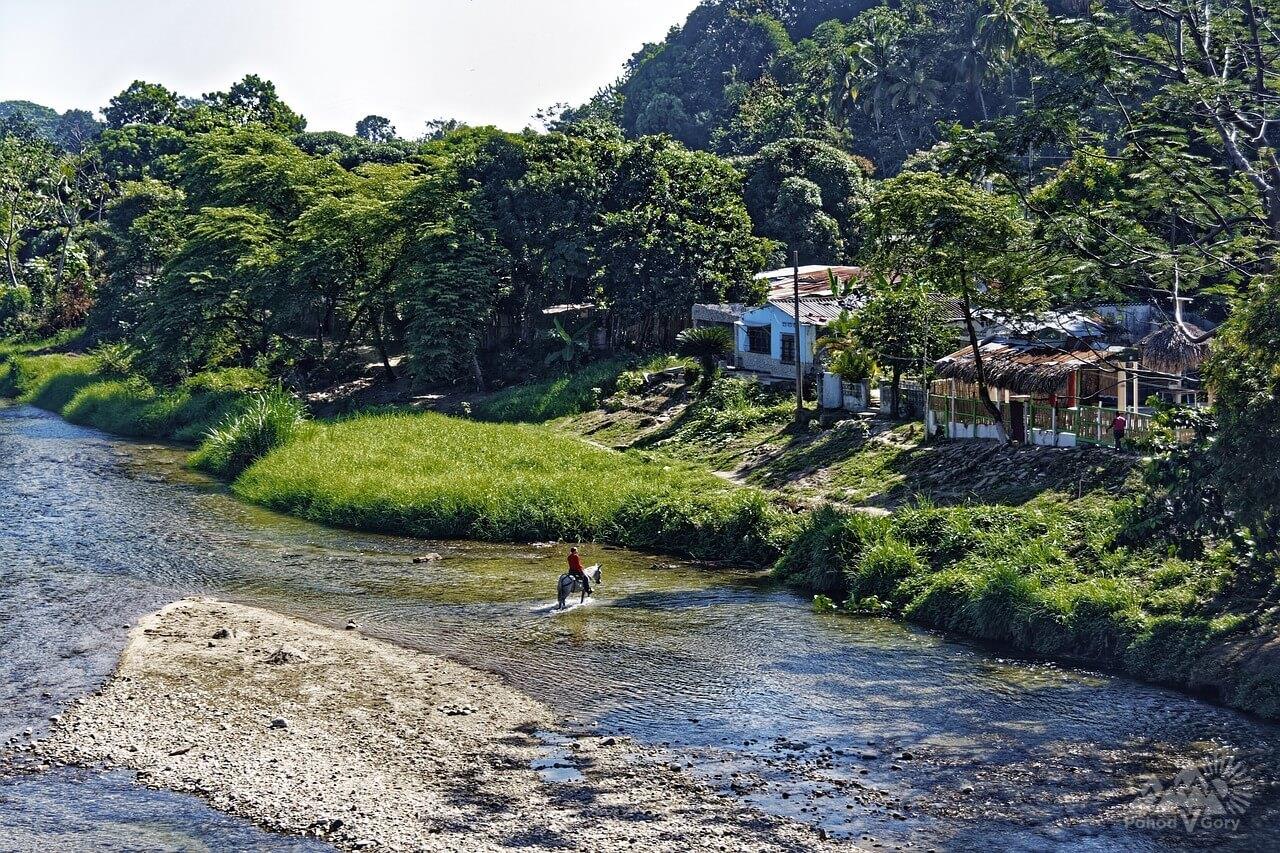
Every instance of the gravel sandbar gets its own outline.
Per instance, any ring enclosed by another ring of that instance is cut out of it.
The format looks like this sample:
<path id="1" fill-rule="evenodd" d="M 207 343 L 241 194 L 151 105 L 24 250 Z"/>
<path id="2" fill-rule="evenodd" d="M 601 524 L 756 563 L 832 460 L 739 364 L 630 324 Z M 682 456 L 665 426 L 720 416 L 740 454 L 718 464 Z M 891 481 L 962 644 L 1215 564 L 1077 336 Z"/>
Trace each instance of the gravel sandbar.
<path id="1" fill-rule="evenodd" d="M 622 738 L 592 736 L 564 738 L 549 753 L 546 734 L 560 730 L 562 721 L 547 707 L 503 684 L 497 677 L 444 659 L 258 609 L 204 598 L 179 601 L 144 619 L 133 629 L 115 676 L 99 693 L 84 698 L 59 718 L 38 753 L 66 763 L 131 767 L 148 786 L 201 795 L 217 808 L 279 831 L 318 836 L 343 849 L 470 851 L 512 850 L 779 851 L 853 849 L 822 838 L 815 828 L 754 811 L 663 762 L 660 754 Z"/>

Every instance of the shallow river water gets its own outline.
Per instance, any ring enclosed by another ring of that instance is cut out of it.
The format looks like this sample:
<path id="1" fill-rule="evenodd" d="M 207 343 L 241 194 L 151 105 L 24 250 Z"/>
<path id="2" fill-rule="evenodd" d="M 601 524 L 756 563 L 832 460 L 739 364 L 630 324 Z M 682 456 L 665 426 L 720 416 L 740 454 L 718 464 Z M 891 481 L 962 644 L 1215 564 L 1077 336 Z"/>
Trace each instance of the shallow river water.
<path id="1" fill-rule="evenodd" d="M 107 678 L 133 619 L 182 594 L 213 594 L 336 625 L 354 617 L 365 632 L 492 670 L 590 729 L 624 734 L 667 749 L 669 759 L 766 811 L 795 816 L 874 850 L 1280 850 L 1280 792 L 1275 781 L 1280 728 L 1181 695 L 1108 676 L 1016 660 L 883 620 L 814 615 L 803 598 L 747 573 L 715 571 L 622 550 L 587 547 L 584 556 L 606 568 L 598 602 L 558 616 L 549 613 L 563 548 L 412 541 L 327 529 L 235 502 L 223 488 L 184 470 L 179 450 L 114 440 L 28 407 L 6 407 L 0 414 L 0 740 L 43 729 L 48 716 Z M 148 791 L 120 772 L 61 771 L 0 777 L 0 849 L 171 850 L 313 850 L 323 846 L 266 833 L 212 811 L 193 798 Z M 1209 817 L 1190 831 L 1173 807 L 1198 790 L 1183 811 Z M 439 562 L 414 563 L 413 556 L 440 553 Z M 1161 791 L 1162 811 L 1150 805 L 1152 787 Z"/>

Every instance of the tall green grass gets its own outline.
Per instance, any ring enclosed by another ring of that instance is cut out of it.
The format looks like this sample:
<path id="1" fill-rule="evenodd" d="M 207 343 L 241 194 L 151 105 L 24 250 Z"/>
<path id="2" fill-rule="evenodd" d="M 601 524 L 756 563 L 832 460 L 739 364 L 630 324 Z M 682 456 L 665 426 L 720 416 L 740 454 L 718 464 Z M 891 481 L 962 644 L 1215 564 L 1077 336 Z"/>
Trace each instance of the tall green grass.
<path id="1" fill-rule="evenodd" d="M 307 412 L 296 399 L 278 387 L 252 395 L 229 417 L 220 425 L 208 431 L 204 441 L 191 458 L 190 465 L 228 479 L 233 478 L 254 462 L 276 448 L 288 443 L 302 426 Z"/>
<path id="2" fill-rule="evenodd" d="M 71 422 L 130 437 L 156 438 L 191 443 L 203 441 L 209 432 L 243 409 L 251 393 L 267 386 L 266 378 L 255 371 L 237 369 L 200 374 L 173 388 L 157 388 L 138 376 L 122 376 L 92 355 L 49 354 L 45 355 L 10 355 L 0 366 L 0 394 L 58 413 Z"/>
<path id="3" fill-rule="evenodd" d="M 1242 603 L 1226 595 L 1234 569 L 1230 561 L 1188 563 L 1159 552 L 1119 546 L 1124 508 L 1116 502 L 1068 505 L 910 507 L 885 518 L 873 518 L 828 507 L 809 514 L 774 568 L 779 577 L 841 603 L 853 612 L 882 612 L 956 634 L 996 642 L 1030 654 L 1106 666 L 1146 680 L 1197 690 L 1214 687 L 1225 702 L 1268 716 L 1280 716 L 1280 675 L 1214 662 L 1212 651 L 1228 638 L 1253 624 Z"/>
<path id="4" fill-rule="evenodd" d="M 612 393 L 619 375 L 628 367 L 628 361 L 621 359 L 613 359 L 592 364 L 573 373 L 537 382 L 519 385 L 498 392 L 479 404 L 474 411 L 476 417 L 484 421 L 515 423 L 541 423 L 591 410 L 599 405 L 602 399 Z"/>
<path id="5" fill-rule="evenodd" d="M 248 468 L 233 486 L 242 498 L 313 520 L 348 527 L 427 537 L 463 536 L 494 540 L 562 539 L 573 540 L 597 538 L 619 544 L 756 565 L 769 564 L 778 553 L 779 516 L 760 492 L 733 487 L 708 474 L 601 449 L 542 427 L 480 423 L 438 415 L 393 413 L 360 416 L 304 428 L 295 440 Z"/>

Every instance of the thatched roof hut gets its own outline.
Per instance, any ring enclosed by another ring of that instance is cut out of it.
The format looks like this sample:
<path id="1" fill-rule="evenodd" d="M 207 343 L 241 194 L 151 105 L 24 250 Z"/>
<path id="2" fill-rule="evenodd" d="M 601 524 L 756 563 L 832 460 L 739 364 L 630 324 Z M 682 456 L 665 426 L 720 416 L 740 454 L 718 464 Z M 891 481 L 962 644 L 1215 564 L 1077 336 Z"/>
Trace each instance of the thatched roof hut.
<path id="1" fill-rule="evenodd" d="M 991 386 L 1006 389 L 1014 394 L 1046 396 L 1061 392 L 1071 373 L 1083 367 L 1095 367 L 1104 363 L 1109 351 L 1079 346 L 1069 349 L 1026 343 L 988 342 L 980 346 L 987 383 Z M 965 347 L 936 362 L 935 366 L 940 377 L 970 383 L 977 383 L 977 368 L 971 347 Z"/>
<path id="2" fill-rule="evenodd" d="M 1207 342 L 1197 343 L 1191 339 L 1204 337 L 1204 332 L 1191 324 L 1185 324 L 1185 331 L 1175 323 L 1167 323 L 1146 336 L 1139 344 L 1142 366 L 1148 370 L 1171 375 L 1182 375 L 1196 370 L 1201 366 L 1208 354 L 1209 346 Z"/>

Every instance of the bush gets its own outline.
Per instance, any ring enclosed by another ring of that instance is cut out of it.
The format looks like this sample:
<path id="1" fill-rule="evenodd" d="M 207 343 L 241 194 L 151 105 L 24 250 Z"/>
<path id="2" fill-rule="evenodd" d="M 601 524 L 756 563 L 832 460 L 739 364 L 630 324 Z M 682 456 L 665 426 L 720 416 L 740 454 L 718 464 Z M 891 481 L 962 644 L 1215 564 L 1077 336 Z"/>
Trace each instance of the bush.
<path id="1" fill-rule="evenodd" d="M 91 352 L 91 357 L 96 361 L 98 373 L 105 376 L 127 377 L 133 373 L 138 352 L 134 347 L 127 343 L 121 342 L 101 344 Z"/>
<path id="2" fill-rule="evenodd" d="M 856 568 L 865 553 L 885 536 L 888 530 L 887 520 L 856 513 L 852 515 L 824 505 L 809 515 L 775 567 L 775 573 L 780 577 L 814 592 L 821 593 L 842 601 L 848 597 Z"/>
<path id="3" fill-rule="evenodd" d="M 295 435 L 305 418 L 305 411 L 299 402 L 279 388 L 255 394 L 243 405 L 240 411 L 223 424 L 213 429 L 190 460 L 193 466 L 219 476 L 230 478 L 235 476 L 272 450 L 285 444 Z"/>
<path id="4" fill-rule="evenodd" d="M 496 393 L 475 407 L 475 416 L 480 420 L 510 423 L 540 423 L 595 409 L 605 397 L 612 393 L 618 376 L 626 366 L 625 361 L 615 359 L 596 363 L 574 373 L 539 382 L 515 386 Z"/>
<path id="5" fill-rule="evenodd" d="M 84 387 L 96 380 L 96 366 L 92 359 L 72 355 L 52 354 L 37 356 L 10 356 L 0 371 L 0 394 L 52 411 L 59 411 Z"/>
<path id="6" fill-rule="evenodd" d="M 663 438 L 662 442 L 689 443 L 703 441 L 721 442 L 728 436 L 741 435 L 760 425 L 785 423 L 794 416 L 794 402 L 790 396 L 777 393 L 753 381 L 736 379 L 719 379 L 713 383 L 698 401 L 687 409 L 676 430 Z"/>
<path id="7" fill-rule="evenodd" d="M 34 356 L 12 355 L 0 367 L 0 394 L 56 412 L 75 423 L 96 427 L 119 435 L 174 440 L 193 444 L 203 439 L 210 430 L 241 410 L 246 401 L 245 390 L 263 385 L 263 377 L 254 371 L 233 370 L 197 375 L 175 389 L 157 389 L 140 377 L 117 375 L 129 359 L 128 353 L 111 347 L 92 357 L 59 354 Z M 111 366 L 106 373 L 103 367 L 104 359 Z"/>
<path id="8" fill-rule="evenodd" d="M 266 391 L 273 386 L 263 371 L 247 368 L 228 368 L 208 371 L 195 374 L 184 381 L 180 387 L 192 393 L 239 393 L 243 394 Z"/>
<path id="9" fill-rule="evenodd" d="M 860 601 L 872 597 L 889 602 L 900 609 L 911 598 L 906 586 L 910 580 L 926 573 L 926 569 L 913 549 L 895 538 L 886 538 L 872 544 L 863 554 L 857 565 L 857 569 L 849 584 L 849 592 L 851 601 Z"/>

